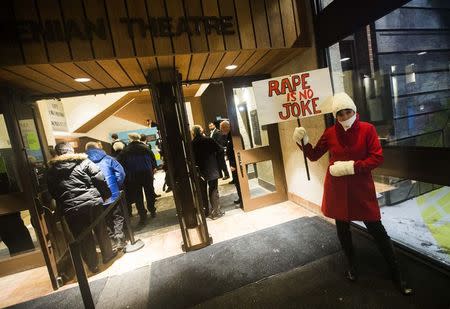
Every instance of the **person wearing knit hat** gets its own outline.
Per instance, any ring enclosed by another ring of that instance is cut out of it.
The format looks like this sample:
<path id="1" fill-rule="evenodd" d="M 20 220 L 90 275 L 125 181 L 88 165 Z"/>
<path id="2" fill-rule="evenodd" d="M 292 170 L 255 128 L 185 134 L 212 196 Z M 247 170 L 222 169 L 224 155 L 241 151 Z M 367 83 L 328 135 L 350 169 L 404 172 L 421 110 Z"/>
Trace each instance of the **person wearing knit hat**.
<path id="1" fill-rule="evenodd" d="M 324 215 L 336 220 L 337 235 L 347 259 L 348 265 L 346 272 L 346 278 L 352 281 L 357 280 L 357 272 L 350 228 L 350 221 L 363 221 L 367 228 L 368 232 L 372 235 L 388 265 L 394 282 L 398 289 L 405 295 L 410 295 L 413 291 L 404 281 L 394 252 L 392 242 L 381 221 L 381 217 L 371 172 L 383 162 L 382 150 L 375 127 L 369 123 L 360 121 L 355 103 L 348 94 L 341 92 L 329 97 L 332 101 L 332 112 L 337 122 L 332 126 L 326 129 L 315 146 L 311 145 L 305 128 L 299 126 L 294 130 L 293 139 L 299 147 L 312 162 L 321 158 L 326 152 L 330 152 L 330 161 L 324 181 L 324 190 L 321 209 Z"/>
<path id="2" fill-rule="evenodd" d="M 154 179 L 154 174 L 157 168 L 156 162 L 154 154 L 151 149 L 140 141 L 141 135 L 137 133 L 129 133 L 128 135 L 130 142 L 120 153 L 117 158 L 125 170 L 126 175 L 125 186 L 126 190 L 129 214 L 132 215 L 132 203 L 135 203 L 140 219 L 137 228 L 141 228 L 147 224 L 147 214 L 149 211 L 153 219 L 156 215 L 155 200 L 156 196 L 153 183 Z M 146 208 L 144 204 L 143 189 L 145 193 Z"/>
<path id="3" fill-rule="evenodd" d="M 48 161 L 47 180 L 48 190 L 51 196 L 56 202 L 58 213 L 64 217 L 71 232 L 76 239 L 81 234 L 102 214 L 102 204 L 111 197 L 111 192 L 103 174 L 99 168 L 90 160 L 86 154 L 80 153 L 74 153 L 73 147 L 68 143 L 63 142 L 57 144 L 54 148 L 56 156 Z M 94 228 L 95 238 L 90 230 L 81 243 L 81 251 L 83 259 L 92 273 L 99 272 L 98 259 L 96 251 L 96 239 L 100 247 L 103 259 L 103 263 L 107 263 L 117 255 L 117 252 L 112 249 L 112 245 L 105 226 L 103 220 Z"/>

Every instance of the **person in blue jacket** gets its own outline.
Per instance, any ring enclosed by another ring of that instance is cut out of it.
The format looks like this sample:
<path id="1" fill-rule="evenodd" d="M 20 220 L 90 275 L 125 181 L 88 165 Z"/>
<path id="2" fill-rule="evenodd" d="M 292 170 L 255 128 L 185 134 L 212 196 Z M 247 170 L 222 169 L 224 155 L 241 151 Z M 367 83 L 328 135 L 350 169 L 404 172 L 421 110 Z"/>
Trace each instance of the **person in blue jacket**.
<path id="1" fill-rule="evenodd" d="M 105 208 L 114 203 L 120 196 L 120 189 L 123 185 L 125 178 L 125 172 L 121 164 L 114 158 L 106 154 L 104 150 L 101 148 L 101 144 L 96 142 L 88 142 L 85 147 L 88 158 L 98 166 L 104 175 L 109 188 L 112 194 L 110 198 L 103 202 Z M 106 218 L 109 234 L 116 246 L 119 250 L 124 248 L 126 244 L 123 229 L 124 218 L 122 213 L 122 209 L 118 203 Z"/>

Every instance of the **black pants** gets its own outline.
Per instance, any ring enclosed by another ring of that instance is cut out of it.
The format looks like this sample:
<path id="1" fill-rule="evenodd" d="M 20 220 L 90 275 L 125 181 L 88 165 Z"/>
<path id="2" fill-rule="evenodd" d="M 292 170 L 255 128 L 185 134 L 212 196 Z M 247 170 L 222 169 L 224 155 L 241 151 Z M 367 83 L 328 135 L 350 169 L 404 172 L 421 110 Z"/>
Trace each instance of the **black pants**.
<path id="1" fill-rule="evenodd" d="M 76 238 L 103 212 L 103 205 L 97 205 L 95 206 L 84 206 L 65 215 L 65 218 L 68 225 L 74 238 Z M 80 242 L 82 256 L 85 262 L 91 270 L 98 265 L 98 260 L 96 250 L 96 244 L 92 231 Z M 113 254 L 112 245 L 107 232 L 106 226 L 104 221 L 101 221 L 94 229 L 95 236 L 99 245 L 102 254 L 103 260 L 109 259 Z"/>
<path id="2" fill-rule="evenodd" d="M 21 252 L 31 250 L 35 248 L 30 234 L 21 217 L 19 212 L 8 214 L 0 215 L 0 235 L 1 241 L 3 241 L 8 248 L 10 255 L 17 254 Z"/>
<path id="3" fill-rule="evenodd" d="M 134 177 L 130 177 L 127 183 L 128 196 L 128 202 L 130 207 L 133 200 L 136 204 L 136 207 L 139 215 L 142 219 L 146 218 L 147 210 L 152 213 L 156 212 L 155 203 L 155 193 L 153 183 L 153 173 L 146 173 L 144 174 L 137 175 Z M 144 189 L 147 205 L 147 209 L 145 209 L 144 204 L 143 198 L 142 189 Z M 128 208 L 131 210 L 131 207 Z"/>
<path id="4" fill-rule="evenodd" d="M 238 196 L 238 198 L 241 202 L 242 200 L 242 198 L 241 193 L 239 180 L 237 172 L 237 168 L 235 171 L 232 171 L 232 178 L 234 182 Z"/>
<path id="5" fill-rule="evenodd" d="M 365 226 L 370 234 L 374 239 L 377 246 L 387 263 L 390 271 L 394 279 L 399 280 L 400 278 L 400 274 L 398 264 L 393 247 L 391 239 L 387 233 L 381 221 L 364 221 Z M 352 237 L 350 229 L 350 222 L 344 221 L 336 220 L 337 233 L 343 250 L 351 267 L 355 267 L 355 263 L 354 250 L 352 241 Z"/>
<path id="6" fill-rule="evenodd" d="M 221 211 L 219 202 L 218 185 L 218 179 L 207 181 L 203 179 L 200 179 L 200 182 L 202 194 L 203 205 L 205 212 L 205 216 L 209 216 L 210 212 L 209 204 L 211 204 L 211 215 L 216 216 L 220 215 Z"/>
<path id="7" fill-rule="evenodd" d="M 223 152 L 217 154 L 217 161 L 219 169 L 219 172 L 221 176 L 228 177 L 230 176 L 229 173 L 226 163 L 225 158 L 225 156 Z"/>
<path id="8" fill-rule="evenodd" d="M 106 223 L 109 237 L 113 239 L 125 239 L 125 235 L 123 230 L 124 220 L 123 214 L 122 212 L 121 201 L 120 201 L 115 205 L 113 206 L 114 208 L 106 217 Z M 109 205 L 104 205 L 105 210 L 113 205 L 111 204 Z"/>

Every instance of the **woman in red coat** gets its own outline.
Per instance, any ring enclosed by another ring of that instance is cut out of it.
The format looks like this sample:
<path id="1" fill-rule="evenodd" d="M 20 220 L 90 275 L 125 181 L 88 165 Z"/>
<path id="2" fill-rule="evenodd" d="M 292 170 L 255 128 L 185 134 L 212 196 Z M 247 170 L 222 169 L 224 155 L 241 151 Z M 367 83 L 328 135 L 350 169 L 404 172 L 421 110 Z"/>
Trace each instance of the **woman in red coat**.
<path id="1" fill-rule="evenodd" d="M 394 282 L 403 294 L 407 295 L 412 293 L 412 289 L 407 287 L 406 283 L 402 280 L 397 260 L 393 248 L 391 240 L 382 224 L 371 171 L 383 162 L 382 150 L 375 127 L 369 123 L 360 121 L 353 100 L 345 93 L 338 93 L 333 96 L 333 113 L 337 121 L 335 125 L 326 129 L 315 147 L 310 144 L 306 131 L 303 127 L 296 128 L 293 136 L 294 140 L 311 161 L 316 161 L 328 151 L 330 152 L 330 164 L 325 179 L 322 206 L 322 211 L 325 216 L 335 219 L 338 237 L 349 264 L 349 268 L 346 272 L 346 277 L 353 282 L 357 278 L 350 226 L 350 221 L 363 221 L 368 231 L 373 237 L 380 251 L 388 263 Z M 303 150 L 301 146 L 302 138 L 304 145 Z"/>

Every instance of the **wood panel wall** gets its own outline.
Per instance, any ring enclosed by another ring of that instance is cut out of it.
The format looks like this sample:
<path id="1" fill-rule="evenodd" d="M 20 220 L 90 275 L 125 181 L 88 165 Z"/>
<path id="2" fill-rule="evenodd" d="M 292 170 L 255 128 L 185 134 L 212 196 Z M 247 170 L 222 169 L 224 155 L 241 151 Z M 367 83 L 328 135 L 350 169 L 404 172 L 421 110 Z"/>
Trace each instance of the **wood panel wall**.
<path id="1" fill-rule="evenodd" d="M 69 1 L 51 0 L 0 0 L 0 24 L 2 36 L 0 47 L 0 66 L 26 64 L 62 63 L 67 62 L 147 57 L 157 55 L 192 54 L 201 53 L 191 60 L 201 65 L 205 64 L 213 66 L 223 60 L 224 52 L 255 49 L 290 48 L 300 33 L 296 0 L 107 0 L 73 0 Z M 152 17 L 172 17 L 175 26 L 179 17 L 191 17 L 194 16 L 232 16 L 234 35 L 217 34 L 215 30 L 206 35 L 203 26 L 199 35 L 184 34 L 169 37 L 150 35 L 149 31 L 144 39 L 140 34 L 139 25 L 135 23 L 133 37 L 129 36 L 127 25 L 121 22 L 120 18 L 138 18 L 149 24 Z M 63 35 L 68 32 L 74 33 L 81 24 L 87 19 L 95 23 L 99 17 L 107 24 L 103 39 L 94 33 L 91 39 L 82 39 L 75 37 L 65 41 L 52 40 L 40 33 L 37 41 L 19 41 L 14 29 L 18 21 L 33 21 L 45 28 L 48 20 L 62 26 L 54 28 L 55 35 Z M 121 75 L 107 82 L 109 87 L 135 82 L 138 74 L 130 74 L 130 76 Z M 81 65 L 81 69 L 88 71 L 109 68 L 117 65 L 111 61 L 91 65 L 87 63 Z M 196 79 L 214 75 L 214 71 L 208 70 L 204 72 L 192 71 L 192 77 Z M 120 65 L 130 66 L 131 70 L 137 70 L 137 63 L 130 61 Z"/>

